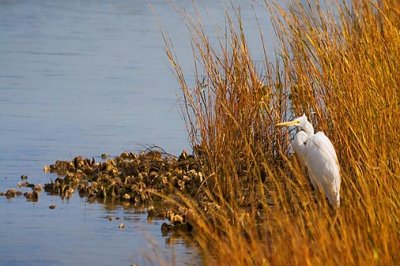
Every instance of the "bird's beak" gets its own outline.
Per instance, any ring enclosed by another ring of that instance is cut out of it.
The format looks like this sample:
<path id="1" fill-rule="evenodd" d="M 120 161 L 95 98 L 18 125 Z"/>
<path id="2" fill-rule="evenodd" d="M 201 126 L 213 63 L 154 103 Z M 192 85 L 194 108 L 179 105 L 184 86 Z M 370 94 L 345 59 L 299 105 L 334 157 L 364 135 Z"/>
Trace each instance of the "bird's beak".
<path id="1" fill-rule="evenodd" d="M 291 121 L 283 122 L 276 124 L 276 126 L 294 126 L 299 124 L 300 123 L 296 120 Z"/>

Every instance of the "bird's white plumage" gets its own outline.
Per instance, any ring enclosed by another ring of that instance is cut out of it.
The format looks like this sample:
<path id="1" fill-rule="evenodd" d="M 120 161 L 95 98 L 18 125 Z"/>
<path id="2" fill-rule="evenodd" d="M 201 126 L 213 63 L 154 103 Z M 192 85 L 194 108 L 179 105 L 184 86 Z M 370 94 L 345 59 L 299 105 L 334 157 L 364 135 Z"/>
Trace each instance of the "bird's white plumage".
<path id="1" fill-rule="evenodd" d="M 305 165 L 305 158 L 304 156 L 306 152 L 306 143 L 309 137 L 308 136 L 304 131 L 299 131 L 294 137 L 291 143 L 294 151 L 298 156 L 300 160 L 301 163 Z"/>
<path id="2" fill-rule="evenodd" d="M 305 148 L 305 154 L 303 154 L 313 184 L 317 186 L 318 189 L 324 191 L 331 205 L 335 207 L 340 206 L 340 183 L 341 183 L 337 158 L 336 153 L 331 142 L 324 133 L 319 132 L 308 139 Z"/>
<path id="3" fill-rule="evenodd" d="M 292 144 L 293 149 L 298 156 L 302 164 L 305 164 L 309 172 L 311 182 L 314 187 L 324 193 L 333 207 L 340 207 L 340 187 L 341 181 L 337 156 L 333 145 L 327 136 L 322 132 L 314 133 L 314 129 L 308 121 L 307 117 L 304 115 L 289 122 L 279 123 L 278 126 L 297 126 L 300 130 L 293 139 Z"/>

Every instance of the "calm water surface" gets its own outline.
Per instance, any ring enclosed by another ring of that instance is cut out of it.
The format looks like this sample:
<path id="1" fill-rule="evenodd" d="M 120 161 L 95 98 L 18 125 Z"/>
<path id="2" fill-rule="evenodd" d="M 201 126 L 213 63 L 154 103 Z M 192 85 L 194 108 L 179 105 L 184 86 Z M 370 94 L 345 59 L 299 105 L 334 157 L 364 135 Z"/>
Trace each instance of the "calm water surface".
<path id="1" fill-rule="evenodd" d="M 29 176 L 28 182 L 45 184 L 52 177 L 42 172 L 43 166 L 48 165 L 59 159 L 71 159 L 78 154 L 98 159 L 101 152 L 116 155 L 124 151 L 140 151 L 146 146 L 158 145 L 170 153 L 178 155 L 184 149 L 189 149 L 186 129 L 179 112 L 179 89 L 166 58 L 157 21 L 146 0 L 95 1 L 91 0 L 54 0 L 26 1 L 0 0 L 0 192 L 16 186 L 22 173 Z M 195 248 L 180 238 L 161 235 L 160 226 L 163 221 L 147 222 L 145 211 L 98 203 L 90 204 L 76 195 L 68 201 L 43 193 L 37 203 L 26 202 L 24 196 L 9 200 L 0 196 L 0 265 L 128 265 L 132 263 L 147 265 L 146 254 L 156 261 L 155 253 L 168 261 L 175 259 L 177 264 L 201 264 Z M 151 1 L 165 30 L 169 32 L 184 69 L 190 73 L 192 62 L 190 36 L 181 20 L 165 0 Z M 246 0 L 234 2 L 241 6 L 243 20 L 250 25 L 248 31 L 250 44 L 256 55 L 261 54 L 258 33 L 253 12 Z M 224 23 L 224 6 L 222 1 L 202 1 L 201 8 L 213 19 L 207 20 L 206 28 L 212 31 L 212 24 Z M 175 1 L 178 5 L 191 8 L 191 1 Z M 261 15 L 261 22 L 267 23 L 264 10 L 255 8 Z M 123 231 L 117 227 L 122 221 L 127 226 Z M 58 207 L 52 211 L 47 207 L 55 203 Z M 114 220 L 108 221 L 107 216 L 112 216 Z"/>

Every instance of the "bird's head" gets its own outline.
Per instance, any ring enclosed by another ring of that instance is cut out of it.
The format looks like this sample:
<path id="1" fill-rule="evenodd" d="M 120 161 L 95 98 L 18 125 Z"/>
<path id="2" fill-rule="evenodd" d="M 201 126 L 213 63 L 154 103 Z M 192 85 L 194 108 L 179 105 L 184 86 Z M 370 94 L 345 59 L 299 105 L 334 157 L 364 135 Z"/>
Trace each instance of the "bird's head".
<path id="1" fill-rule="evenodd" d="M 313 135 L 314 133 L 314 129 L 310 122 L 309 122 L 307 117 L 304 113 L 303 115 L 292 120 L 291 121 L 283 122 L 276 124 L 276 126 L 295 126 L 309 134 Z"/>

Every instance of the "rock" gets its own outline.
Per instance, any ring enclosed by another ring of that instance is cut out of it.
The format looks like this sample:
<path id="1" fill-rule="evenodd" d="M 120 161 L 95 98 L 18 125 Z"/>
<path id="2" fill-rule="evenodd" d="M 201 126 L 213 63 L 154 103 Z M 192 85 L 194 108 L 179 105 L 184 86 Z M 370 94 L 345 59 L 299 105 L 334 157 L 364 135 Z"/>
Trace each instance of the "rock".
<path id="1" fill-rule="evenodd" d="M 161 226 L 161 230 L 163 235 L 165 235 L 169 233 L 169 232 L 173 230 L 173 226 L 164 222 Z"/>
<path id="2" fill-rule="evenodd" d="M 147 215 L 148 213 L 147 219 L 149 220 L 155 218 L 162 219 L 166 217 L 166 214 L 164 210 L 165 207 L 163 206 L 159 206 L 156 208 L 155 209 L 154 205 L 150 205 L 147 209 Z"/>
<path id="3" fill-rule="evenodd" d="M 43 168 L 43 172 L 46 173 L 50 173 L 51 171 L 50 166 L 45 165 Z"/>
<path id="4" fill-rule="evenodd" d="M 41 184 L 38 184 L 34 185 L 34 187 L 32 189 L 37 192 L 41 192 L 43 189 L 42 185 Z"/>
<path id="5" fill-rule="evenodd" d="M 8 199 L 13 198 L 17 196 L 19 196 L 23 193 L 21 192 L 16 190 L 12 188 L 10 189 L 9 189 L 5 192 L 4 196 L 5 195 Z"/>
<path id="6" fill-rule="evenodd" d="M 177 214 L 175 214 L 172 219 L 171 222 L 174 224 L 182 224 L 184 221 L 183 217 L 181 215 Z"/>
<path id="7" fill-rule="evenodd" d="M 16 185 L 19 187 L 25 187 L 34 188 L 35 185 L 32 183 L 30 183 L 26 181 L 21 181 L 23 182 L 20 182 Z"/>
<path id="8" fill-rule="evenodd" d="M 188 157 L 188 152 L 187 154 L 186 150 L 183 150 L 181 154 L 178 159 L 178 161 L 182 161 L 187 159 Z"/>
<path id="9" fill-rule="evenodd" d="M 130 198 L 132 197 L 128 194 L 126 192 L 123 196 L 123 199 L 128 200 L 132 199 Z"/>
<path id="10" fill-rule="evenodd" d="M 34 191 L 30 192 L 28 192 L 24 193 L 25 198 L 29 201 L 35 202 L 38 201 L 39 196 L 38 192 Z"/>

